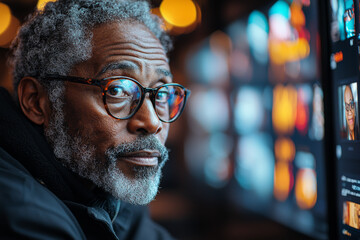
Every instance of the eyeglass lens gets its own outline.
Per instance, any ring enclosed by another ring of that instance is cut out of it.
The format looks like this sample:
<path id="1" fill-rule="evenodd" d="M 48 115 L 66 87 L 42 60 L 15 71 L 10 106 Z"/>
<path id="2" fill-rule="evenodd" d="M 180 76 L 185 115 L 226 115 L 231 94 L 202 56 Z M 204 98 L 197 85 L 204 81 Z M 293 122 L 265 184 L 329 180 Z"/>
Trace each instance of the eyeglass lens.
<path id="1" fill-rule="evenodd" d="M 110 82 L 107 88 L 106 95 L 106 101 L 107 107 L 111 115 L 115 117 L 115 118 L 124 119 L 128 117 L 134 113 L 137 109 L 141 101 L 142 91 L 140 86 L 135 82 L 131 80 L 127 79 L 119 79 Z M 155 110 L 159 118 L 163 121 L 167 122 L 172 121 L 178 117 L 181 113 L 182 109 L 184 105 L 185 94 L 185 90 L 179 86 L 173 85 L 166 85 L 158 89 L 155 96 Z"/>
<path id="2" fill-rule="evenodd" d="M 349 103 L 345 103 L 345 107 L 346 111 L 349 111 L 354 109 L 355 105 L 354 101 L 352 101 L 348 104 Z"/>
<path id="3" fill-rule="evenodd" d="M 185 90 L 181 88 L 182 87 L 172 85 L 168 85 L 168 86 L 161 87 L 157 92 L 155 98 L 156 111 L 160 119 L 164 121 L 171 121 L 179 116 L 184 105 Z"/>

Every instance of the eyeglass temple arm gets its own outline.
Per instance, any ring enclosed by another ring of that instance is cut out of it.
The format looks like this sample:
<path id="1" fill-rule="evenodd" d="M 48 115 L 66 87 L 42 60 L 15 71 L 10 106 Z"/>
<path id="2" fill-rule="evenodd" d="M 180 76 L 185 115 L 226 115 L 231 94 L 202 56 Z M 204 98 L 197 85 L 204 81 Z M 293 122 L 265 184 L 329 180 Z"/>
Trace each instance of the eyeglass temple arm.
<path id="1" fill-rule="evenodd" d="M 69 76 L 49 75 L 45 77 L 47 78 L 46 79 L 57 81 L 68 81 L 83 84 L 91 85 L 102 86 L 101 82 L 103 81 L 97 79 L 85 78 L 70 76 Z"/>

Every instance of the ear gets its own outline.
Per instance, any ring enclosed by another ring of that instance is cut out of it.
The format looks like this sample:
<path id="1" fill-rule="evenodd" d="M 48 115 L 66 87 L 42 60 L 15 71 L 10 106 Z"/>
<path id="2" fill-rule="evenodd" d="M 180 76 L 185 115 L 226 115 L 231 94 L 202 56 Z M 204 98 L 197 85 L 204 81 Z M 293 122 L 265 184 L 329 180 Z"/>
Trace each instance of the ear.
<path id="1" fill-rule="evenodd" d="M 24 77 L 20 82 L 18 86 L 18 97 L 20 106 L 23 112 L 27 117 L 29 119 L 36 124 L 39 125 L 47 124 L 50 114 L 49 100 L 46 91 L 42 85 L 34 78 L 30 77 Z"/>

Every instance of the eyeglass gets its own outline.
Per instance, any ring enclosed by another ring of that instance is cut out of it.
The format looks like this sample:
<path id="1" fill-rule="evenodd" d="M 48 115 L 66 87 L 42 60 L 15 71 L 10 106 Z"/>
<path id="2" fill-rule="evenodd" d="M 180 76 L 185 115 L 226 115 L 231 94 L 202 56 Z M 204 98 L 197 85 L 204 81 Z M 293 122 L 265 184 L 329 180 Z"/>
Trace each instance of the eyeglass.
<path id="1" fill-rule="evenodd" d="M 345 103 L 345 106 L 346 112 L 350 112 L 349 111 L 354 109 L 355 108 L 355 104 L 354 101 L 350 101 L 349 105 L 348 103 Z"/>
<path id="2" fill-rule="evenodd" d="M 145 98 L 146 93 L 149 93 L 149 96 L 158 117 L 161 121 L 168 123 L 174 122 L 181 114 L 185 106 L 186 101 L 191 92 L 183 86 L 179 84 L 173 83 L 164 84 L 156 88 L 148 88 L 144 87 L 136 80 L 129 77 L 121 76 L 115 76 L 102 79 L 89 79 L 71 76 L 50 75 L 45 77 L 45 79 L 57 81 L 66 81 L 83 84 L 99 86 L 102 90 L 103 101 L 107 113 L 114 118 L 123 120 L 131 118 L 140 108 Z"/>

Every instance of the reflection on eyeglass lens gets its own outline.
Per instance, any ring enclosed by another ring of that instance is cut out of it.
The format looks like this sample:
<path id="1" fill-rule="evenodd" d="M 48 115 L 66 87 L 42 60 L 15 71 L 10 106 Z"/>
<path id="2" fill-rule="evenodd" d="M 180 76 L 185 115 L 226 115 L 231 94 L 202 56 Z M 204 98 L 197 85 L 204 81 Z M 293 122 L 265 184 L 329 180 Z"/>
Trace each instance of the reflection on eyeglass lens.
<path id="1" fill-rule="evenodd" d="M 345 22 L 350 21 L 351 21 L 351 20 L 354 16 L 354 11 L 351 9 L 346 9 L 344 13 L 344 18 Z"/>
<path id="2" fill-rule="evenodd" d="M 354 109 L 355 105 L 354 101 L 352 101 L 348 104 L 349 103 L 345 103 L 345 107 L 346 111 L 349 111 Z"/>
<path id="3" fill-rule="evenodd" d="M 110 112 L 114 117 L 119 118 L 126 118 L 134 113 L 139 107 L 141 100 L 142 90 L 140 86 L 135 82 L 127 79 L 119 79 L 113 81 L 109 84 L 108 89 L 106 93 L 106 100 L 108 108 Z M 159 118 L 165 121 L 170 121 L 178 117 L 181 113 L 184 103 L 185 95 L 186 95 L 185 91 L 182 87 L 174 85 L 165 85 L 159 88 L 156 92 L 154 102 L 156 112 Z"/>

